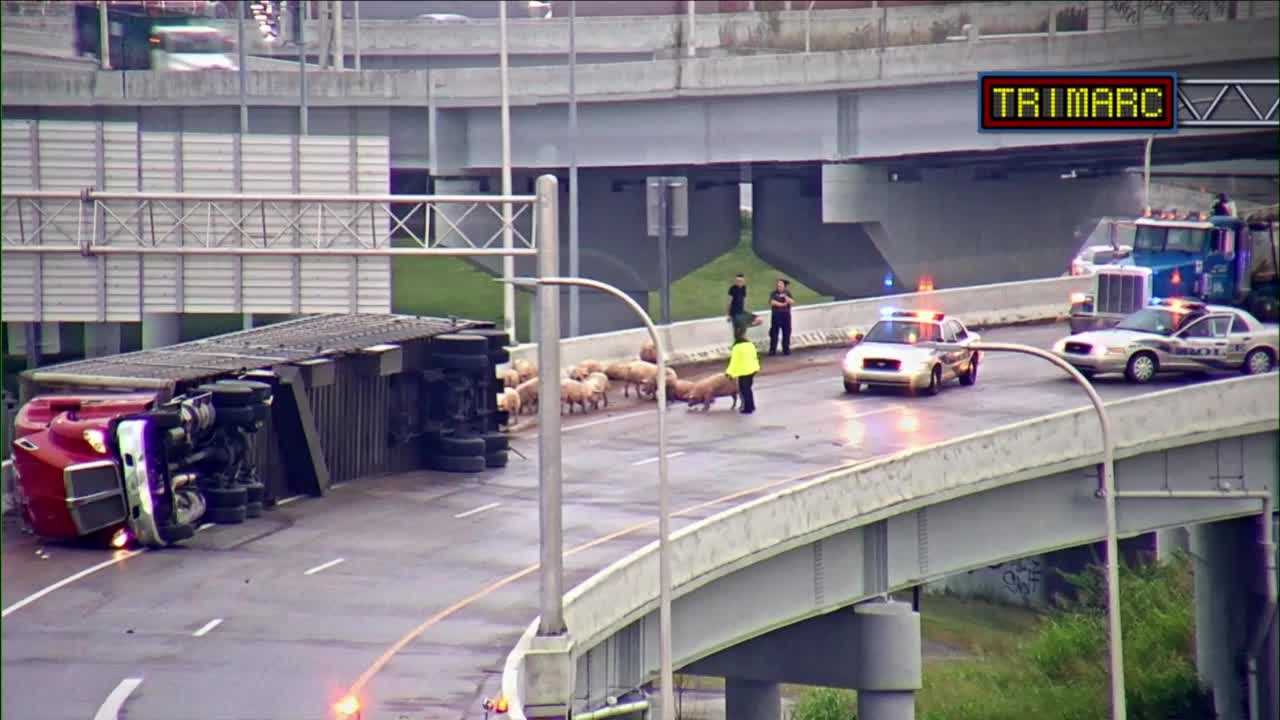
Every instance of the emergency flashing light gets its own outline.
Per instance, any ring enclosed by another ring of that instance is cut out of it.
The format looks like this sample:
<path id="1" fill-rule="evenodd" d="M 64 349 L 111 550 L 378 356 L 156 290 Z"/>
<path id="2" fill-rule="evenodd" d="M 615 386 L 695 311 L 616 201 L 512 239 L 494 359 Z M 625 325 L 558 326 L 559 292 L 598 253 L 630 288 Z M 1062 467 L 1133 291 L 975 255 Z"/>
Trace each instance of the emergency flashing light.
<path id="1" fill-rule="evenodd" d="M 893 317 L 904 318 L 908 318 L 925 321 L 942 321 L 946 315 L 941 312 L 922 310 L 899 310 L 892 313 Z"/>
<path id="2" fill-rule="evenodd" d="M 1181 283 L 1181 277 L 1179 269 L 1174 269 L 1171 275 L 1171 282 L 1176 285 Z"/>
<path id="3" fill-rule="evenodd" d="M 894 283 L 893 274 L 890 272 L 885 274 L 883 281 L 884 287 L 892 287 Z"/>
<path id="4" fill-rule="evenodd" d="M 123 549 L 128 543 L 130 538 L 128 532 L 122 528 L 117 530 L 116 530 L 111 539 L 111 547 L 115 549 Z"/>
<path id="5" fill-rule="evenodd" d="M 1087 302 L 1088 298 L 1088 295 L 1082 292 L 1075 292 L 1070 295 L 1070 302 L 1073 304 L 1081 304 Z"/>
<path id="6" fill-rule="evenodd" d="M 1142 213 L 1142 217 L 1147 218 L 1153 218 L 1153 212 L 1150 207 L 1145 207 Z"/>
<path id="7" fill-rule="evenodd" d="M 360 720 L 360 704 L 357 698 L 349 695 L 344 698 L 335 704 L 334 708 L 339 720 Z"/>
<path id="8" fill-rule="evenodd" d="M 926 275 L 920 277 L 918 280 L 918 285 L 917 292 L 928 292 L 934 290 L 934 284 L 931 276 Z"/>

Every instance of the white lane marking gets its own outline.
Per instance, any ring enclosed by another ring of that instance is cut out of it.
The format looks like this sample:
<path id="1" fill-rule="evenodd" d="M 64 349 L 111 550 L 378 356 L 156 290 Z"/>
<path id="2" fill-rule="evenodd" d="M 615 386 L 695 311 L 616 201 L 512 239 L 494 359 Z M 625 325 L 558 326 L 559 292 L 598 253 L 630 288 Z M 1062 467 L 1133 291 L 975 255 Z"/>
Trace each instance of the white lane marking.
<path id="1" fill-rule="evenodd" d="M 467 511 L 454 515 L 454 518 L 459 519 L 475 515 L 495 508 L 501 505 L 501 502 L 494 502 L 489 504 Z"/>
<path id="2" fill-rule="evenodd" d="M 193 637 L 201 637 L 207 634 L 223 622 L 223 618 L 215 618 L 204 625 L 193 633 Z"/>
<path id="3" fill-rule="evenodd" d="M 112 559 L 105 561 L 81 571 L 61 580 L 18 601 L 3 610 L 0 614 L 0 618 L 7 617 L 12 613 L 30 604 L 59 589 L 124 560 L 145 552 L 145 548 L 131 551 L 119 551 Z"/>
<path id="4" fill-rule="evenodd" d="M 657 457 L 653 457 L 631 463 L 632 466 L 638 466 L 658 462 L 659 458 Z M 669 459 L 684 455 L 685 451 L 676 451 L 678 452 L 668 453 L 666 457 Z"/>
<path id="5" fill-rule="evenodd" d="M 304 575 L 313 575 L 327 569 L 335 566 L 344 562 L 345 558 L 338 558 L 336 559 L 309 569 L 304 572 Z"/>
<path id="6" fill-rule="evenodd" d="M 277 501 L 277 506 L 282 506 L 293 502 L 303 498 L 305 495 L 296 495 Z"/>
<path id="7" fill-rule="evenodd" d="M 631 418 L 645 416 L 653 416 L 652 410 L 643 410 L 619 415 L 562 427 L 562 432 L 591 427 Z"/>
<path id="8" fill-rule="evenodd" d="M 215 523 L 205 523 L 197 527 L 197 532 L 203 531 L 208 529 L 214 527 Z"/>
<path id="9" fill-rule="evenodd" d="M 119 711 L 132 693 L 142 682 L 142 678 L 126 678 L 119 683 L 102 704 L 95 715 L 93 720 L 117 720 L 119 716 Z"/>

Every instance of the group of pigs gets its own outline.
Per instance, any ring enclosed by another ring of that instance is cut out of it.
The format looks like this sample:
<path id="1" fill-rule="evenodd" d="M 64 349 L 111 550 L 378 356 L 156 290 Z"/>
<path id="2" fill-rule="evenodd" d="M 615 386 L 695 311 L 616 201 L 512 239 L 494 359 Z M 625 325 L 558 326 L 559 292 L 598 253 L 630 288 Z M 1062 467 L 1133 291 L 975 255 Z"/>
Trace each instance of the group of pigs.
<path id="1" fill-rule="evenodd" d="M 630 391 L 634 387 L 638 398 L 656 399 L 658 374 L 656 351 L 651 343 L 645 343 L 639 353 L 639 360 L 617 362 L 607 364 L 592 360 L 586 360 L 571 368 L 566 379 L 562 379 L 559 398 L 562 413 L 566 408 L 571 415 L 577 407 L 584 413 L 608 406 L 608 393 L 614 383 L 622 384 L 624 397 L 630 397 Z M 499 372 L 504 388 L 498 399 L 499 408 L 513 417 L 536 412 L 540 397 L 536 365 L 520 358 L 513 362 L 510 368 Z M 738 384 L 723 373 L 714 373 L 694 381 L 680 379 L 674 369 L 666 367 L 667 398 L 686 402 L 693 408 L 700 406 L 706 412 L 717 397 L 732 397 L 735 408 L 738 400 Z"/>

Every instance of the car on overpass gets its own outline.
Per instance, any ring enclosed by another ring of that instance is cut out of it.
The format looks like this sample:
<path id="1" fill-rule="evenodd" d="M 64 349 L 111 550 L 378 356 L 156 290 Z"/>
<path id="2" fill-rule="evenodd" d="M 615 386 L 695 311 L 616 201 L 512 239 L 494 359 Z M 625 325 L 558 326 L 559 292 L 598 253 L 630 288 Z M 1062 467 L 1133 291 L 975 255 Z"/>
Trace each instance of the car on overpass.
<path id="1" fill-rule="evenodd" d="M 1157 299 L 1148 306 L 1129 315 L 1112 328 L 1074 334 L 1058 341 L 1053 348 L 1055 353 L 1089 378 L 1099 374 L 1122 373 L 1131 383 L 1148 383 L 1161 372 L 1180 372 L 1237 371 L 1255 375 L 1273 370 L 1280 350 L 1280 333 L 1275 325 L 1265 325 L 1250 313 L 1229 306 L 1213 305 L 1176 298 Z"/>
<path id="2" fill-rule="evenodd" d="M 933 311 L 886 309 L 858 344 L 846 354 L 842 364 L 842 372 L 845 391 L 851 394 L 860 392 L 863 385 L 904 388 L 930 395 L 937 394 L 944 382 L 954 378 L 964 385 L 976 384 L 980 353 L 968 350 L 967 346 L 979 340 L 979 335 L 969 330 L 958 320 Z M 965 349 L 941 349 L 930 345 L 939 342 L 957 345 Z"/>

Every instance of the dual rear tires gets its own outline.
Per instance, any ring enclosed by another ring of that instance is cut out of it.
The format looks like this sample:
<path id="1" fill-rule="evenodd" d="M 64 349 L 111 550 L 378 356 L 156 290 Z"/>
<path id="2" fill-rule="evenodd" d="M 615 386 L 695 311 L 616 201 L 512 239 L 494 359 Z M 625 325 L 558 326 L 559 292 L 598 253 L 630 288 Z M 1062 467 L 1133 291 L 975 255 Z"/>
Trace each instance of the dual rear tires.
<path id="1" fill-rule="evenodd" d="M 487 433 L 454 435 L 443 435 L 439 439 L 429 461 L 429 465 L 432 469 L 449 472 L 476 473 L 489 469 L 505 467 L 508 463 L 509 439 L 503 432 L 488 432 Z"/>
<path id="2" fill-rule="evenodd" d="M 209 487 L 202 490 L 207 504 L 207 508 L 203 520 L 218 524 L 241 524 L 248 518 L 256 518 L 262 515 L 265 487 L 260 483 L 249 483 L 223 487 Z"/>
<path id="3" fill-rule="evenodd" d="M 478 473 L 488 469 L 505 467 L 508 462 L 508 437 L 497 429 L 505 418 L 497 406 L 497 393 L 501 389 L 496 374 L 496 366 L 511 360 L 507 348 L 510 340 L 507 332 L 497 329 L 468 329 L 431 338 L 430 367 L 444 372 L 444 394 L 437 397 L 445 406 L 443 431 L 429 449 L 428 467 L 440 471 L 462 473 Z"/>

